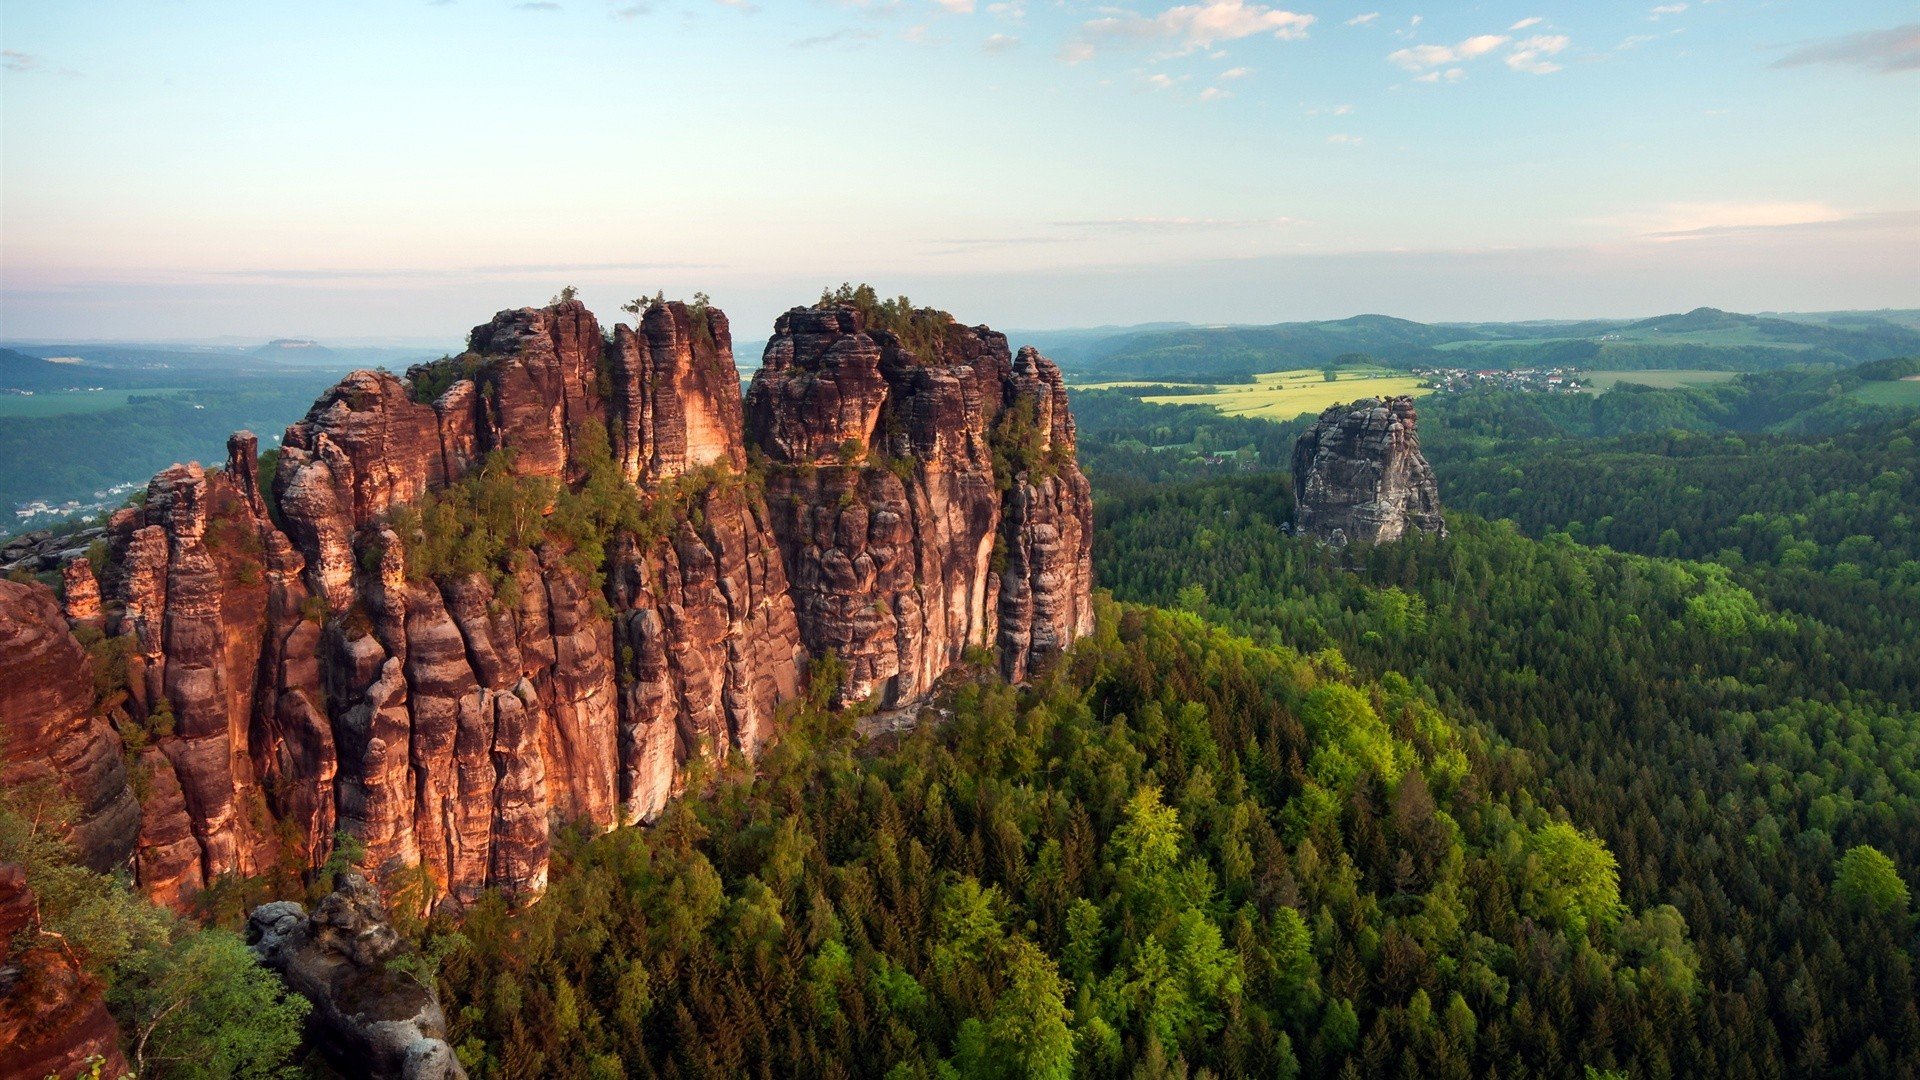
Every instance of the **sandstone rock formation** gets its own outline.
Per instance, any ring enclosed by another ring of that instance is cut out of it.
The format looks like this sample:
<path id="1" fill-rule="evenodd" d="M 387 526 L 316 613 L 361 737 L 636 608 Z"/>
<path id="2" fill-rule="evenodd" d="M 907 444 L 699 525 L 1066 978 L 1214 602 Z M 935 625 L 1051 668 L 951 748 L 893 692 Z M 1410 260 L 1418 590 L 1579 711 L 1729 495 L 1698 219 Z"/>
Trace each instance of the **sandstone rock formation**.
<path id="1" fill-rule="evenodd" d="M 22 866 L 0 862 L 0 1080 L 42 1080 L 46 1077 L 72 1077 L 87 1074 L 91 1060 L 100 1058 L 102 1076 L 119 1077 L 131 1073 L 118 1045 L 119 1031 L 105 1005 L 100 984 L 54 941 L 36 941 L 36 907 Z"/>
<path id="2" fill-rule="evenodd" d="M 101 867 L 131 859 L 143 889 L 175 907 L 221 876 L 311 872 L 343 832 L 358 839 L 376 876 L 423 866 L 441 898 L 468 903 L 489 887 L 532 896 L 544 889 L 552 828 L 569 820 L 602 829 L 655 817 L 694 759 L 755 752 L 773 732 L 779 705 L 800 695 L 811 659 L 832 649 L 848 664 L 836 698 L 910 707 L 977 646 L 1016 680 L 1090 628 L 1091 498 L 1073 459 L 1073 425 L 1057 368 L 1029 348 L 1012 355 L 1003 336 L 926 311 L 912 347 L 852 306 L 797 309 L 782 318 L 744 412 L 728 321 L 717 308 L 658 302 L 608 335 L 581 303 L 504 312 L 472 332 L 469 351 L 407 373 L 352 372 L 286 432 L 269 478 L 250 433 L 230 439 L 224 468 L 177 465 L 154 477 L 142 504 L 117 512 L 106 532 L 109 566 L 96 585 L 84 559 L 68 559 L 66 618 L 48 589 L 7 584 L 0 607 L 0 685 L 25 689 L 5 716 L 8 770 L 55 777 L 87 807 L 80 844 Z M 88 664 L 105 672 L 97 696 Z"/>
<path id="3" fill-rule="evenodd" d="M 1408 529 L 1446 534 L 1433 471 L 1419 450 L 1414 402 L 1406 396 L 1387 399 L 1368 399 L 1328 409 L 1294 446 L 1295 531 L 1335 544 L 1358 543 L 1375 544 L 1399 539 Z"/>
<path id="4" fill-rule="evenodd" d="M 768 461 L 767 500 L 785 560 L 803 639 L 815 655 L 831 650 L 850 667 L 839 700 L 856 701 L 877 693 L 888 707 L 917 700 L 972 647 L 997 648 L 1000 667 L 1010 678 L 1023 678 L 1030 666 L 1091 629 L 1091 491 L 1073 460 L 1074 431 L 1058 369 L 1029 347 L 1012 357 L 1004 336 L 984 327 L 963 327 L 937 311 L 920 313 L 925 329 L 916 350 L 853 306 L 795 308 L 780 318 L 747 396 L 749 439 Z"/>
<path id="5" fill-rule="evenodd" d="M 344 872 L 330 894 L 309 915 L 299 903 L 280 901 L 260 906 L 250 913 L 246 938 L 263 965 L 279 974 L 290 988 L 314 1004 L 306 1025 L 309 1037 L 344 1075 L 381 1080 L 450 1080 L 467 1076 L 447 1041 L 447 1018 L 430 984 L 394 963 L 405 954 L 401 940 L 389 923 L 377 889 L 361 875 Z"/>
<path id="6" fill-rule="evenodd" d="M 70 804 L 76 816 L 68 838 L 83 863 L 102 872 L 124 863 L 137 838 L 141 815 L 123 764 L 121 739 L 96 705 L 90 658 L 69 630 L 53 592 L 42 585 L 0 580 L 0 783 L 10 791 L 26 793 L 38 787 Z"/>

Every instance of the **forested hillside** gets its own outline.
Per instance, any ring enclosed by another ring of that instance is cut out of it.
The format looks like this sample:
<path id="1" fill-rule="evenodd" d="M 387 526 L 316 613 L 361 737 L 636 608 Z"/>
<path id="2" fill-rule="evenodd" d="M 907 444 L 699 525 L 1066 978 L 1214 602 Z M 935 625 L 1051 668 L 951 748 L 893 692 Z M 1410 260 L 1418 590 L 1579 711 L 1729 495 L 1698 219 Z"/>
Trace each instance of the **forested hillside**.
<path id="1" fill-rule="evenodd" d="M 1456 511 L 1449 539 L 1413 539 L 1364 553 L 1332 551 L 1289 538 L 1290 480 L 1277 474 L 1177 487 L 1103 504 L 1099 576 L 1123 598 L 1183 606 L 1260 639 L 1311 649 L 1337 646 L 1361 672 L 1404 674 L 1448 714 L 1525 752 L 1524 790 L 1596 832 L 1620 860 L 1622 894 L 1628 905 L 1673 904 L 1700 958 L 1700 994 L 1669 1028 L 1667 1050 L 1682 1075 L 1893 1074 L 1915 1068 L 1920 1022 L 1913 1005 L 1916 941 L 1906 897 L 1920 850 L 1920 579 L 1912 523 L 1919 469 L 1911 426 L 1874 428 L 1819 442 L 1728 435 L 1506 444 L 1506 450 L 1450 458 L 1435 439 L 1435 465 L 1453 504 L 1514 516 L 1532 533 Z M 1868 901 L 1855 878 L 1870 861 L 1888 880 Z M 1584 546 L 1581 537 L 1646 554 Z"/>

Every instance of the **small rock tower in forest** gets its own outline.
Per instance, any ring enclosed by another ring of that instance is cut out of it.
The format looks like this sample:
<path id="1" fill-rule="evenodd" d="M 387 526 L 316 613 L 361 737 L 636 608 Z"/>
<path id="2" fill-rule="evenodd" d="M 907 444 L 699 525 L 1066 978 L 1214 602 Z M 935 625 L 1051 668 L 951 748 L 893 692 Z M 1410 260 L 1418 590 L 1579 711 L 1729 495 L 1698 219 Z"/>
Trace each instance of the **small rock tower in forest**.
<path id="1" fill-rule="evenodd" d="M 1338 545 L 1354 542 L 1372 544 L 1397 540 L 1410 529 L 1446 535 L 1433 471 L 1419 449 L 1416 410 L 1410 397 L 1402 396 L 1389 399 L 1368 399 L 1328 409 L 1296 443 L 1293 455 L 1296 533 Z"/>

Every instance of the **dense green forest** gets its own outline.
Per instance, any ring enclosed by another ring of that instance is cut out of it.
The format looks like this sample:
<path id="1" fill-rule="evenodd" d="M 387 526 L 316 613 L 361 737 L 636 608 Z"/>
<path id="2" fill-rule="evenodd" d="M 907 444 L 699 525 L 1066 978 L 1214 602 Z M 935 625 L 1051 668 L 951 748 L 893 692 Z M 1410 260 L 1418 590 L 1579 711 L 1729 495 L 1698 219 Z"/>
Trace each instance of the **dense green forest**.
<path id="1" fill-rule="evenodd" d="M 1671 903 L 1683 916 L 1700 961 L 1700 996 L 1666 1034 L 1683 1075 L 1893 1075 L 1920 1067 L 1913 976 L 1917 948 L 1904 882 L 1892 881 L 1886 911 L 1864 913 L 1842 883 L 1843 853 L 1871 846 L 1911 879 L 1920 857 L 1920 548 L 1911 525 L 1920 498 L 1919 424 L 1908 422 L 1822 439 L 1676 434 L 1591 440 L 1505 438 L 1452 458 L 1436 447 L 1436 468 L 1452 504 L 1517 519 L 1523 528 L 1455 511 L 1449 539 L 1419 538 L 1365 552 L 1334 552 L 1287 536 L 1291 479 L 1275 474 L 1175 486 L 1102 504 L 1099 577 L 1126 598 L 1183 606 L 1262 641 L 1341 650 L 1359 672 L 1403 674 L 1460 722 L 1524 753 L 1527 793 L 1594 830 L 1620 860 L 1622 897 L 1631 906 Z"/>
<path id="2" fill-rule="evenodd" d="M 1332 650 L 1311 656 L 1229 635 L 1187 614 L 1101 602 L 1098 635 L 1028 690 L 985 681 L 959 690 L 945 719 L 885 743 L 861 743 L 850 716 L 804 707 L 753 775 L 735 769 L 651 827 L 571 844 L 545 900 L 521 916 L 490 900 L 467 918 L 440 969 L 461 1057 L 481 1076 L 753 1075 L 1038 1076 L 1200 1075 L 1579 1075 L 1588 1067 L 1670 1076 L 1689 1058 L 1667 1043 L 1661 1018 L 1694 1008 L 1697 960 L 1682 915 L 1670 906 L 1622 903 L 1614 857 L 1594 838 L 1525 795 L 1526 759 L 1454 724 L 1406 679 L 1362 677 Z"/>

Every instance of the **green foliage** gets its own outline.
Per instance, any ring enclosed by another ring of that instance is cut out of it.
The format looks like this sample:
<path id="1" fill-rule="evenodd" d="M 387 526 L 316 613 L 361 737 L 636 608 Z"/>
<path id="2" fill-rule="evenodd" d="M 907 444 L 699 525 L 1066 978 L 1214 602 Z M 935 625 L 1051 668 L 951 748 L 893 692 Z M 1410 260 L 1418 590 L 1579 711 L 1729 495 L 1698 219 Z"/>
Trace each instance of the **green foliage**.
<path id="1" fill-rule="evenodd" d="M 1834 877 L 1834 895 L 1853 910 L 1905 914 L 1909 904 L 1909 890 L 1891 859 L 1871 845 L 1858 845 L 1849 849 L 1836 863 Z"/>
<path id="2" fill-rule="evenodd" d="M 409 367 L 406 376 L 410 399 L 418 403 L 430 404 L 436 401 L 460 381 L 477 379 L 490 363 L 488 359 L 472 352 L 465 352 L 457 356 L 444 356 L 437 360 Z"/>
<path id="3" fill-rule="evenodd" d="M 1214 631 L 1192 616 L 1099 602 L 1099 630 L 1030 690 L 988 682 L 960 687 L 942 702 L 949 718 L 863 747 L 848 717 L 825 709 L 838 674 L 828 670 L 751 771 L 730 765 L 671 805 L 652 828 L 561 841 L 547 897 L 520 914 L 483 899 L 439 968 L 456 1044 L 475 1075 L 591 1076 L 608 1055 L 638 1074 L 818 1074 L 1118 1076 L 1141 1066 L 1190 1075 L 1334 1075 L 1411 1052 L 1441 1075 L 1553 1073 L 1570 1053 L 1644 1066 L 1666 1050 L 1646 1030 L 1671 1004 L 1668 973 L 1686 960 L 1685 924 L 1648 913 L 1623 952 L 1611 940 L 1516 916 L 1533 879 L 1524 844 L 1552 819 L 1490 803 L 1460 757 L 1463 738 L 1403 681 L 1349 684 L 1333 665 Z M 1308 777 L 1305 762 L 1348 737 L 1356 721 L 1400 775 L 1393 788 L 1370 768 L 1331 788 Z M 1299 840 L 1283 838 L 1294 818 L 1307 822 Z"/>
<path id="4" fill-rule="evenodd" d="M 862 313 L 867 329 L 884 331 L 892 335 L 906 351 L 924 363 L 942 360 L 955 319 L 949 313 L 931 308 L 918 308 L 904 295 L 882 301 L 873 287 L 865 283 L 856 286 L 844 282 L 839 288 L 825 287 L 816 307 L 850 307 Z"/>
<path id="5" fill-rule="evenodd" d="M 123 963 L 115 973 L 108 999 L 129 1037 L 132 1061 L 142 1076 L 200 1080 L 297 1077 L 301 1071 L 286 1063 L 300 1043 L 302 1022 L 311 1005 L 303 998 L 289 992 L 275 975 L 261 967 L 243 941 L 229 930 L 211 929 L 182 933 L 166 947 L 144 951 Z"/>
<path id="6" fill-rule="evenodd" d="M 740 488 L 748 481 L 720 462 L 673 477 L 648 494 L 626 482 L 613 458 L 604 428 L 589 424 L 577 434 L 573 450 L 585 476 L 572 488 L 550 478 L 515 475 L 511 451 L 495 450 L 476 471 L 389 513 L 389 523 L 406 547 L 406 570 L 410 580 L 447 579 L 477 574 L 486 576 L 503 602 L 511 599 L 518 574 L 530 564 L 536 548 L 551 545 L 568 566 L 593 582 L 597 590 L 613 542 L 626 536 L 643 548 L 664 538 L 676 524 L 691 518 L 696 497 L 719 497 Z"/>
<path id="7" fill-rule="evenodd" d="M 1564 822 L 1554 822 L 1528 832 L 1522 847 L 1527 861 L 1521 910 L 1562 926 L 1575 935 L 1584 934 L 1589 925 L 1611 926 L 1621 915 L 1616 859 L 1598 839 Z"/>
<path id="8" fill-rule="evenodd" d="M 1523 887 L 1487 902 L 1616 956 L 1609 976 L 1620 990 L 1668 1001 L 1658 1020 L 1633 1035 L 1640 1061 L 1629 1074 L 1769 1075 L 1832 1070 L 1891 1075 L 1913 1065 L 1916 952 L 1905 920 L 1854 917 L 1861 904 L 1840 899 L 1836 858 L 1866 844 L 1906 867 L 1920 852 L 1920 540 L 1914 423 L 1881 424 L 1818 439 L 1737 433 L 1528 437 L 1516 409 L 1483 430 L 1448 427 L 1456 402 L 1428 399 L 1421 430 L 1450 506 L 1450 534 L 1337 553 L 1287 536 L 1292 481 L 1283 472 L 1164 487 L 1107 483 L 1101 472 L 1096 576 L 1128 600 L 1173 605 L 1194 586 L 1207 591 L 1207 616 L 1265 643 L 1340 652 L 1355 684 L 1404 685 L 1407 699 L 1369 702 L 1378 722 L 1421 755 L 1437 730 L 1434 761 L 1420 768 L 1433 806 L 1345 756 L 1334 770 L 1303 756 L 1309 781 L 1282 814 L 1282 835 L 1302 846 L 1367 844 L 1382 804 L 1408 859 L 1391 856 L 1378 882 L 1384 890 L 1446 872 L 1448 837 L 1482 835 L 1487 811 L 1465 812 L 1460 785 L 1481 790 L 1519 828 L 1503 830 L 1499 858 Z M 1539 1002 L 1540 971 L 1518 979 L 1473 949 L 1453 951 L 1480 1046 L 1515 992 Z M 1377 732 L 1358 708 L 1337 713 L 1360 721 L 1312 730 Z M 1569 1059 L 1625 1067 L 1616 1056 L 1581 1050 Z M 1304 1068 L 1317 1073 L 1311 1041 L 1295 1036 Z M 1320 992 L 1343 996 L 1322 956 Z M 1812 1016 L 1806 1000 L 1847 1002 Z"/>
<path id="9" fill-rule="evenodd" d="M 308 1002 L 287 992 L 277 978 L 259 966 L 251 951 L 233 933 L 181 923 L 134 892 L 124 879 L 97 874 L 76 863 L 62 835 L 75 809 L 49 782 L 34 782 L 0 787 L 0 862 L 21 865 L 34 898 L 33 921 L 13 938 L 13 949 L 52 948 L 65 953 L 107 984 L 107 998 L 139 1074 L 161 1078 L 276 1077 L 296 1075 L 286 1063 L 298 1045 Z"/>

